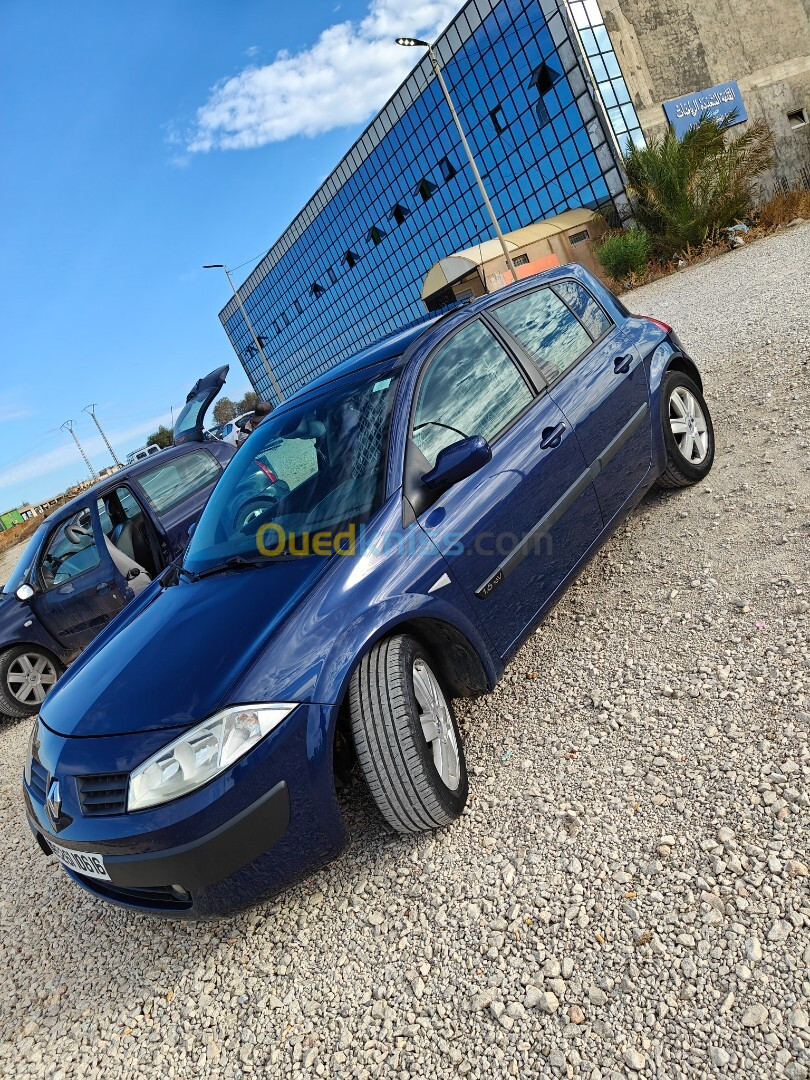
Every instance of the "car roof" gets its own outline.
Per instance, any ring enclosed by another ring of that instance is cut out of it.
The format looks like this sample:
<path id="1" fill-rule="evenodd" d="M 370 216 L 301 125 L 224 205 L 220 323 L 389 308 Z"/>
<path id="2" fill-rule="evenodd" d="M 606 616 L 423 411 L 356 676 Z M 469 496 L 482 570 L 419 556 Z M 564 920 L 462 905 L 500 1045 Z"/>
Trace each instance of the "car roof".
<path id="1" fill-rule="evenodd" d="M 110 474 L 84 490 L 42 520 L 52 522 L 64 516 L 67 517 L 84 505 L 98 493 L 109 488 L 111 482 L 119 482 L 129 478 L 136 478 L 141 474 L 147 472 L 156 467 L 159 456 L 161 465 L 204 445 L 203 443 L 190 443 L 184 446 L 164 448 L 159 455 L 154 454 L 122 468 Z"/>
<path id="2" fill-rule="evenodd" d="M 436 320 L 436 316 L 415 325 L 410 325 L 376 342 L 338 364 L 308 383 L 284 402 L 285 406 L 331 383 L 361 372 L 366 369 L 385 364 L 388 360 L 392 368 L 414 340 L 423 334 Z"/>
<path id="3" fill-rule="evenodd" d="M 351 377 L 377 366 L 383 376 L 390 370 L 396 370 L 403 355 L 419 338 L 433 337 L 434 344 L 445 336 L 442 331 L 436 338 L 432 332 L 438 330 L 451 332 L 483 311 L 503 301 L 560 279 L 575 277 L 588 285 L 593 279 L 581 264 L 569 263 L 530 276 L 474 299 L 461 301 L 436 314 L 429 314 L 376 342 L 331 368 L 303 386 L 272 411 L 271 415 L 276 415 L 288 407 L 297 405 L 330 384 L 344 380 L 351 381 Z"/>

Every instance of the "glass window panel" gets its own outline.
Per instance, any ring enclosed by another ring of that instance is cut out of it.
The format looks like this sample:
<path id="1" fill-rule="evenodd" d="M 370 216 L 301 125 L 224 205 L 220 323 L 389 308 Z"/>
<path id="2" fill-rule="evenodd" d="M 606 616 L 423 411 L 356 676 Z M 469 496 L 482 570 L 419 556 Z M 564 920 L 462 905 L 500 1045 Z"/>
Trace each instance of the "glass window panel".
<path id="1" fill-rule="evenodd" d="M 206 449 L 200 449 L 170 461 L 138 476 L 138 482 L 156 511 L 160 513 L 167 511 L 207 485 L 216 482 L 222 470 L 215 458 Z"/>
<path id="2" fill-rule="evenodd" d="M 554 291 L 562 298 L 575 313 L 583 323 L 593 339 L 597 339 L 610 329 L 612 324 L 603 310 L 583 285 L 574 281 L 562 281 L 553 286 Z"/>
<path id="3" fill-rule="evenodd" d="M 40 572 L 44 589 L 50 589 L 65 585 L 85 572 L 99 565 L 100 559 L 93 532 L 91 512 L 89 507 L 84 507 L 57 528 L 47 545 L 40 562 Z"/>
<path id="4" fill-rule="evenodd" d="M 441 449 L 470 435 L 481 435 L 491 442 L 532 400 L 533 394 L 511 358 L 482 323 L 474 322 L 455 335 L 434 358 L 421 384 L 414 418 L 413 437 L 415 443 L 433 466 Z"/>
<path id="5" fill-rule="evenodd" d="M 545 379 L 551 383 L 566 372 L 591 345 L 591 338 L 579 321 L 559 298 L 548 288 L 542 288 L 498 307 L 493 314 L 521 343 L 538 366 Z"/>
<path id="6" fill-rule="evenodd" d="M 584 3 L 578 2 L 572 2 L 570 6 L 576 25 L 579 29 L 583 29 L 589 27 L 589 20 Z"/>

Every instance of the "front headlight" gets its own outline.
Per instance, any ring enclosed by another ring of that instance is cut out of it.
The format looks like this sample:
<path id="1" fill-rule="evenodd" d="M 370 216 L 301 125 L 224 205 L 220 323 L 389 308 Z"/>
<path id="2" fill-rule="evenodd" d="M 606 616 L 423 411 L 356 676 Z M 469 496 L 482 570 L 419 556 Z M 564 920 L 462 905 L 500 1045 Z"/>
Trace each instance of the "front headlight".
<path id="1" fill-rule="evenodd" d="M 152 756 L 130 774 L 127 811 L 139 810 L 173 800 L 198 788 L 223 771 L 256 745 L 293 711 L 295 704 L 283 703 L 233 707 L 226 709 L 196 726 Z"/>

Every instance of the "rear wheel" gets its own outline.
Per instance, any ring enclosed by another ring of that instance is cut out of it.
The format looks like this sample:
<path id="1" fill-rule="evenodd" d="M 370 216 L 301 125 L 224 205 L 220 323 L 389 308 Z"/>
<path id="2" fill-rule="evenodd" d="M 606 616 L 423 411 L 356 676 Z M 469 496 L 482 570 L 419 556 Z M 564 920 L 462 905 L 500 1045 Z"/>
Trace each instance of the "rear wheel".
<path id="1" fill-rule="evenodd" d="M 37 713 L 48 693 L 64 670 L 63 666 L 49 653 L 35 645 L 18 645 L 0 654 L 0 712 L 13 717 L 23 717 Z"/>
<path id="2" fill-rule="evenodd" d="M 668 371 L 664 377 L 661 388 L 661 419 L 667 458 L 666 469 L 657 481 L 661 488 L 675 488 L 689 486 L 702 480 L 711 469 L 714 458 L 714 433 L 710 412 L 701 391 L 694 381 L 680 371 Z"/>
<path id="3" fill-rule="evenodd" d="M 407 834 L 430 830 L 448 824 L 461 815 L 468 797 L 468 780 L 463 747 L 453 710 L 426 652 L 413 637 L 398 634 L 378 642 L 362 660 L 352 680 L 349 692 L 350 719 L 358 760 L 376 804 L 389 824 L 398 832 Z"/>

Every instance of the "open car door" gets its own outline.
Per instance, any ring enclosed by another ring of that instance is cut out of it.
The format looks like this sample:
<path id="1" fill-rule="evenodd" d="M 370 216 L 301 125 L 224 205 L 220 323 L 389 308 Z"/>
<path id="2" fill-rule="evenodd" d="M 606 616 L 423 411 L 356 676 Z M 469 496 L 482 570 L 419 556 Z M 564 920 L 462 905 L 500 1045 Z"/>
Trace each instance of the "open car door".
<path id="1" fill-rule="evenodd" d="M 224 365 L 198 380 L 187 396 L 186 403 L 180 412 L 174 425 L 174 445 L 180 445 L 191 442 L 203 442 L 205 438 L 204 431 L 204 421 L 206 412 L 223 387 L 229 370 L 229 365 Z"/>

